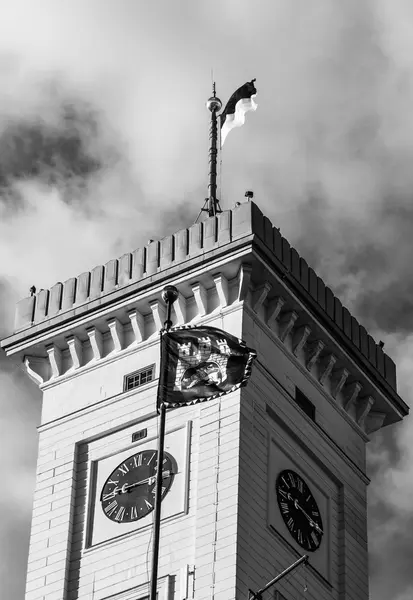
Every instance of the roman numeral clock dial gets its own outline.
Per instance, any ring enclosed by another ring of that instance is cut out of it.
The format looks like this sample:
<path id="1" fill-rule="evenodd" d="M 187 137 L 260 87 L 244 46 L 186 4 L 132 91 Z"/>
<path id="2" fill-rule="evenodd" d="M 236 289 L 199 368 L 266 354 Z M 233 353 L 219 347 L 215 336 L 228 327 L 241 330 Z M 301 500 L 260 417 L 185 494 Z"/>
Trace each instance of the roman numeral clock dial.
<path id="1" fill-rule="evenodd" d="M 157 471 L 157 451 L 152 449 L 139 452 L 129 457 L 116 467 L 103 485 L 100 498 L 101 505 L 103 512 L 108 519 L 118 523 L 129 523 L 143 518 L 154 509 Z M 162 500 L 170 489 L 177 470 L 176 462 L 172 455 L 164 452 L 162 471 Z"/>
<path id="2" fill-rule="evenodd" d="M 316 551 L 319 547 L 321 543 L 323 535 L 323 525 L 319 509 L 315 500 L 308 486 L 302 478 L 298 474 L 291 470 L 284 470 L 279 473 L 276 482 L 276 492 L 278 504 L 282 517 L 291 535 L 299 545 L 307 551 L 312 552 Z"/>

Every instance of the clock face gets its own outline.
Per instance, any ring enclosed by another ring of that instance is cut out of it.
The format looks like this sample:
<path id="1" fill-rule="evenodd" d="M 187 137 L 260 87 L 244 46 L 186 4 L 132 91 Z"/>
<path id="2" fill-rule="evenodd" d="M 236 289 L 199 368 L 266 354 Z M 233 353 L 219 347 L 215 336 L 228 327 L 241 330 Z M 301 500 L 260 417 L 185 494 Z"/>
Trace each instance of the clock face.
<path id="1" fill-rule="evenodd" d="M 157 449 L 146 449 L 129 457 L 116 467 L 103 485 L 100 499 L 102 511 L 108 519 L 118 523 L 129 523 L 141 519 L 154 509 L 157 467 Z M 173 482 L 174 476 L 177 472 L 176 461 L 172 456 L 164 451 L 162 470 L 162 500 L 168 492 Z"/>
<path id="2" fill-rule="evenodd" d="M 284 470 L 279 473 L 276 482 L 276 490 L 278 505 L 283 519 L 290 533 L 297 543 L 303 548 L 308 551 L 313 552 L 318 549 L 321 543 L 323 535 L 323 525 L 319 509 L 315 500 L 308 486 L 302 478 L 298 474 L 291 470 Z"/>

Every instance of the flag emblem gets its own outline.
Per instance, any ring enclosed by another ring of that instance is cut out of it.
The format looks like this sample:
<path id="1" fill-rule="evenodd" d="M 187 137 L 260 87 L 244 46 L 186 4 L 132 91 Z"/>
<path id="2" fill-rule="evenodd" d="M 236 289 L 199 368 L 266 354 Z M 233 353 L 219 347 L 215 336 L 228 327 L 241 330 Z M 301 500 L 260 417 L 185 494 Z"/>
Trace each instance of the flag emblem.
<path id="1" fill-rule="evenodd" d="M 245 116 L 246 112 L 258 109 L 254 99 L 257 92 L 254 83 L 257 80 L 253 79 L 251 82 L 247 82 L 233 93 L 220 116 L 221 128 L 221 147 L 222 147 L 230 130 L 236 127 L 242 126 L 245 122 Z"/>
<path id="2" fill-rule="evenodd" d="M 162 401 L 168 407 L 197 403 L 218 397 L 245 385 L 250 375 L 252 363 L 256 355 L 255 351 L 249 348 L 239 339 L 221 330 L 211 327 L 187 327 L 171 329 L 162 332 L 161 347 L 161 372 L 158 393 L 158 402 Z"/>

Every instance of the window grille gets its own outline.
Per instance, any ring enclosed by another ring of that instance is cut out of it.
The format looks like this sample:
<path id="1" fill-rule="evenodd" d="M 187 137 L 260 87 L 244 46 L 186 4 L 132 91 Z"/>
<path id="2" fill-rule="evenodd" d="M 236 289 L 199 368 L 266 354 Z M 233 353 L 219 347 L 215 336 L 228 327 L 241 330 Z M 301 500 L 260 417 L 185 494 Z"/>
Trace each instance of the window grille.
<path id="1" fill-rule="evenodd" d="M 133 389 L 144 385 L 148 383 L 154 379 L 155 365 L 151 365 L 144 368 L 129 374 L 125 376 L 124 381 L 124 391 L 128 391 Z"/>

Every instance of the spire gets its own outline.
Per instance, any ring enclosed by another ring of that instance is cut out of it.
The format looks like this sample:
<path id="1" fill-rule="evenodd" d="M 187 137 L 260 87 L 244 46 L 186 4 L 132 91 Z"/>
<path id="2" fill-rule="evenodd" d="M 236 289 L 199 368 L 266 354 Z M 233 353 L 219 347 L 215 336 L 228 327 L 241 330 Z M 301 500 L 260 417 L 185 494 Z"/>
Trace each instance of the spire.
<path id="1" fill-rule="evenodd" d="M 203 210 L 208 212 L 208 216 L 213 216 L 222 211 L 217 198 L 217 165 L 218 143 L 217 113 L 222 109 L 222 103 L 220 99 L 216 97 L 215 82 L 213 82 L 213 95 L 207 101 L 206 106 L 211 113 L 210 128 L 209 169 L 208 197 L 206 200 Z"/>

